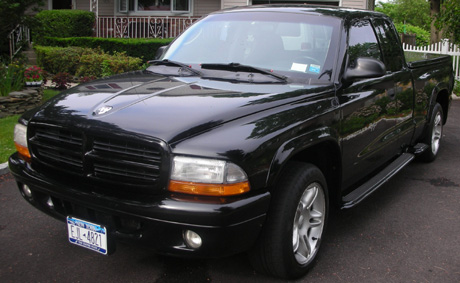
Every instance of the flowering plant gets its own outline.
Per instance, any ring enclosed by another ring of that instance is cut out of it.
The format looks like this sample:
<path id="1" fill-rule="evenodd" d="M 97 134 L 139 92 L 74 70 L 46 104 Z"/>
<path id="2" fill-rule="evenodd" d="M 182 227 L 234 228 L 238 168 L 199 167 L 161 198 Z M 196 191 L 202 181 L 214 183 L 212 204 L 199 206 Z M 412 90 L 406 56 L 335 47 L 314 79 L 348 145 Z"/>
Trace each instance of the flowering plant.
<path id="1" fill-rule="evenodd" d="M 24 73 L 25 81 L 28 82 L 34 82 L 43 80 L 43 74 L 44 72 L 40 67 L 34 66 L 27 68 Z"/>

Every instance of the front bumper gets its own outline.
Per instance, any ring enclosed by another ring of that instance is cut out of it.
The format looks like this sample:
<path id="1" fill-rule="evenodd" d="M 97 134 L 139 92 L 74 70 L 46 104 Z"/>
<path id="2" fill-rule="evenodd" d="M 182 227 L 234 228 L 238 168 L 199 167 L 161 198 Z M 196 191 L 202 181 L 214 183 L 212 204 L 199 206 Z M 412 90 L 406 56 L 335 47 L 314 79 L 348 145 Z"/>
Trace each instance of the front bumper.
<path id="1" fill-rule="evenodd" d="M 229 198 L 199 198 L 166 193 L 157 196 L 147 202 L 129 201 L 81 190 L 71 180 L 65 183 L 57 181 L 50 176 L 45 176 L 36 171 L 15 153 L 9 158 L 9 167 L 17 182 L 23 197 L 30 203 L 40 210 L 62 221 L 69 215 L 106 226 L 109 232 L 109 238 L 115 241 L 123 241 L 138 244 L 152 249 L 159 253 L 187 257 L 220 257 L 238 253 L 249 249 L 257 239 L 262 226 L 264 222 L 270 199 L 270 194 L 266 192 Z M 186 246 L 183 237 L 184 230 L 192 230 L 201 236 L 203 243 L 199 249 L 192 249 Z M 21 188 L 26 184 L 32 191 L 32 197 L 26 196 Z"/>

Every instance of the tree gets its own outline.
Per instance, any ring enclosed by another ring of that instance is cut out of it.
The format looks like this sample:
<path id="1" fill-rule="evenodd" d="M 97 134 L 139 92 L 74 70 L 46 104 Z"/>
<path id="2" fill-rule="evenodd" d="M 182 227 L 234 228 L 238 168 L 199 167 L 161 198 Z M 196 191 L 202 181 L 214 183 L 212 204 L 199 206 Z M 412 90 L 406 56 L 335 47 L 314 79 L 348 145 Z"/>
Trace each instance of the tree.
<path id="1" fill-rule="evenodd" d="M 0 0 L 0 57 L 8 56 L 9 50 L 9 46 L 8 35 L 18 24 L 27 23 L 32 17 L 26 14 L 27 11 L 32 11 L 34 7 L 37 8 L 43 6 L 43 0 Z"/>
<path id="2" fill-rule="evenodd" d="M 460 44 L 460 0 L 446 0 L 442 5 L 440 10 L 436 17 L 435 25 L 440 31 L 442 28 L 444 37 L 450 37 L 455 44 Z"/>
<path id="3" fill-rule="evenodd" d="M 432 19 L 431 28 L 431 40 L 430 38 L 431 43 L 435 43 L 439 42 L 442 38 L 442 35 L 441 30 L 438 29 L 435 24 L 435 20 L 434 20 L 440 12 L 441 2 L 441 0 L 430 0 L 430 14 Z"/>
<path id="4" fill-rule="evenodd" d="M 383 13 L 389 16 L 395 23 L 408 24 L 419 27 L 425 30 L 430 30 L 431 21 L 430 12 L 430 3 L 426 0 L 395 0 L 388 3 L 379 2 L 375 10 Z"/>

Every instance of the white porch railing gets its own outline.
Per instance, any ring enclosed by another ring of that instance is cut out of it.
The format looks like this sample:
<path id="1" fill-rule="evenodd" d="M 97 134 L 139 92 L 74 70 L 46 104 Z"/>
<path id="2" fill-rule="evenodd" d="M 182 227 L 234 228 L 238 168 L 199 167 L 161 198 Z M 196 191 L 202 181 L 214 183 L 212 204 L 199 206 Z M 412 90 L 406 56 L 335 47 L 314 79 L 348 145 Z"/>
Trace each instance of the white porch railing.
<path id="1" fill-rule="evenodd" d="M 417 47 L 409 45 L 403 43 L 403 47 L 404 51 L 408 51 L 428 53 L 443 54 L 447 54 L 453 56 L 453 65 L 454 75 L 456 80 L 460 80 L 460 46 L 452 44 L 447 41 L 443 41 L 438 43 L 427 46 Z"/>
<path id="2" fill-rule="evenodd" d="M 14 56 L 20 51 L 23 46 L 24 42 L 30 43 L 30 32 L 29 28 L 23 25 L 17 25 L 15 29 L 10 32 L 8 36 L 9 41 L 10 53 L 10 60 L 12 61 Z"/>
<path id="3" fill-rule="evenodd" d="M 96 36 L 106 38 L 171 38 L 176 37 L 186 29 L 199 18 L 197 17 L 105 17 L 101 16 L 97 18 L 96 25 Z"/>

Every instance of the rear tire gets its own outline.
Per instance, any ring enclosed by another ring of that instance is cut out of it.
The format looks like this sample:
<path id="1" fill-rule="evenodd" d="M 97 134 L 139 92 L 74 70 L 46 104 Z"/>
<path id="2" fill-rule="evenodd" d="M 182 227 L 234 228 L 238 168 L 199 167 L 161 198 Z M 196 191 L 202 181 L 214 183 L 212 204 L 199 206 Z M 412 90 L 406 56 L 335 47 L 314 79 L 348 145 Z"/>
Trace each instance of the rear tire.
<path id="1" fill-rule="evenodd" d="M 329 207 L 326 180 L 319 168 L 311 164 L 293 162 L 288 164 L 277 185 L 273 192 L 269 211 L 261 234 L 254 248 L 250 251 L 249 256 L 252 264 L 257 271 L 283 278 L 292 279 L 304 276 L 314 264 L 317 256 L 326 225 Z"/>
<path id="2" fill-rule="evenodd" d="M 429 145 L 429 147 L 420 157 L 420 159 L 427 162 L 431 162 L 435 160 L 439 152 L 442 137 L 443 123 L 443 111 L 441 105 L 437 102 L 433 109 L 430 122 L 428 128 L 428 132 L 423 142 Z"/>

